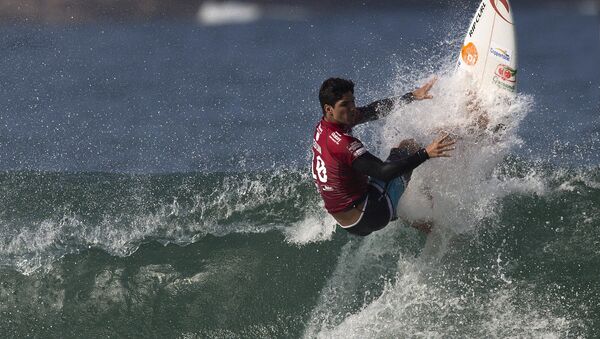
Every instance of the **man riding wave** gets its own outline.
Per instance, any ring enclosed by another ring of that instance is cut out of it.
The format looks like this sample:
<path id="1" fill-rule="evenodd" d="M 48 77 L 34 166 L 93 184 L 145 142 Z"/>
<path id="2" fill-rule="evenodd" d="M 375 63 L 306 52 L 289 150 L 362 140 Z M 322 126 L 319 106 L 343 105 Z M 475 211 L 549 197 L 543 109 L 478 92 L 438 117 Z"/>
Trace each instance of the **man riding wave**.
<path id="1" fill-rule="evenodd" d="M 449 138 L 447 134 L 439 137 L 423 149 L 412 139 L 403 141 L 396 147 L 391 149 L 389 157 L 384 161 L 369 153 L 360 140 L 352 136 L 352 128 L 356 125 L 381 118 L 390 113 L 397 102 L 406 104 L 416 100 L 432 99 L 429 91 L 435 82 L 435 78 L 420 88 L 401 97 L 378 100 L 364 107 L 355 107 L 354 82 L 339 78 L 331 78 L 324 81 L 319 91 L 319 99 L 324 116 L 316 127 L 313 144 L 312 175 L 318 190 L 325 203 L 325 207 L 342 228 L 353 234 L 364 236 L 383 228 L 391 221 L 397 219 L 397 205 L 408 184 L 412 170 L 430 158 L 449 157 L 449 152 L 453 150 L 454 141 Z"/>

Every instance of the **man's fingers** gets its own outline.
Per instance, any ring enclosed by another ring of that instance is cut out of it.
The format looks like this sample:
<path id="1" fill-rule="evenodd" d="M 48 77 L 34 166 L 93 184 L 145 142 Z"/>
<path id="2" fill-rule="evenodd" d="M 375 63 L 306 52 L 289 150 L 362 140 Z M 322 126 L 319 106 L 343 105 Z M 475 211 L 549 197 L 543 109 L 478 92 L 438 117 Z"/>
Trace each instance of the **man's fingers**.
<path id="1" fill-rule="evenodd" d="M 423 85 L 422 87 L 415 91 L 421 94 L 424 94 L 418 99 L 432 99 L 433 97 L 434 96 L 428 95 L 428 92 L 433 86 L 437 80 L 437 76 L 436 76 Z"/>
<path id="2" fill-rule="evenodd" d="M 455 146 L 456 142 L 449 133 L 445 131 L 439 135 L 432 143 L 429 147 L 431 147 L 430 157 L 434 158 L 437 157 L 451 157 L 450 152 L 455 150 Z"/>
<path id="3" fill-rule="evenodd" d="M 432 99 L 433 97 L 432 95 L 428 94 L 429 91 L 437 80 L 437 77 L 434 77 L 434 78 L 430 80 L 421 87 L 417 89 L 412 92 L 413 95 L 416 100 L 421 100 Z"/>
<path id="4" fill-rule="evenodd" d="M 456 148 L 451 145 L 446 145 L 448 146 L 439 146 L 437 149 L 437 151 L 441 153 L 454 151 L 455 149 Z"/>
<path id="5" fill-rule="evenodd" d="M 431 80 L 427 82 L 425 86 L 426 90 L 427 91 L 431 89 L 436 82 L 438 78 L 436 77 L 438 76 L 434 76 Z"/>
<path id="6" fill-rule="evenodd" d="M 450 152 L 455 150 L 455 148 L 453 147 L 448 147 L 446 148 L 438 148 L 436 151 L 441 154 L 442 153 Z"/>
<path id="7" fill-rule="evenodd" d="M 438 144 L 442 145 L 441 146 L 453 145 L 457 142 L 456 141 L 453 136 L 448 133 L 448 134 L 442 137 L 441 137 L 437 140 L 436 140 Z"/>
<path id="8" fill-rule="evenodd" d="M 440 135 L 435 141 L 435 142 L 440 143 L 441 143 L 448 138 L 450 134 L 446 132 L 445 133 L 445 134 Z"/>
<path id="9" fill-rule="evenodd" d="M 444 146 L 439 148 L 439 150 L 444 151 L 450 151 L 455 150 L 455 147 L 453 147 L 450 145 L 446 146 Z"/>

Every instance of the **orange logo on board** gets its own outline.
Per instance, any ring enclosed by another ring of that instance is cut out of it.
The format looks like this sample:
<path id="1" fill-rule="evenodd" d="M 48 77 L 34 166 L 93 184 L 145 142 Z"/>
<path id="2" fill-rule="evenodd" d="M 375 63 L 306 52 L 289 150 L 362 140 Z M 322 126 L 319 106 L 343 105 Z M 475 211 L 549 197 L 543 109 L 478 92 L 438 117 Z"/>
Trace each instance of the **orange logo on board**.
<path id="1" fill-rule="evenodd" d="M 470 41 L 467 45 L 463 46 L 461 53 L 462 57 L 462 60 L 466 63 L 464 64 L 471 65 L 471 66 L 476 64 L 478 59 L 478 52 L 476 46 L 471 42 Z"/>

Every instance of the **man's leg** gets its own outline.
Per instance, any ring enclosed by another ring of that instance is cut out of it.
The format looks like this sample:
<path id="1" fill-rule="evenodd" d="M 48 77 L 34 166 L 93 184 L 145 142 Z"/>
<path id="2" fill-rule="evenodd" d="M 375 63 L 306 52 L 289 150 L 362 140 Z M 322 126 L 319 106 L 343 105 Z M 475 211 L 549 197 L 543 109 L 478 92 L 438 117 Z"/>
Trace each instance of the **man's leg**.
<path id="1" fill-rule="evenodd" d="M 413 139 L 407 139 L 400 142 L 399 145 L 391 150 L 390 155 L 386 161 L 390 161 L 399 160 L 413 154 L 419 150 L 422 146 Z M 399 200 L 408 185 L 413 171 L 408 171 L 410 172 L 403 173 L 401 177 L 393 180 L 402 180 L 401 184 L 396 183 L 391 186 L 394 194 L 389 194 L 394 207 L 394 215 L 397 219 L 397 208 Z M 410 221 L 404 218 L 402 219 L 413 227 L 427 234 L 431 232 L 432 222 L 425 220 Z M 431 203 L 433 204 L 431 195 L 429 195 Z M 393 181 L 389 183 L 392 184 Z"/>

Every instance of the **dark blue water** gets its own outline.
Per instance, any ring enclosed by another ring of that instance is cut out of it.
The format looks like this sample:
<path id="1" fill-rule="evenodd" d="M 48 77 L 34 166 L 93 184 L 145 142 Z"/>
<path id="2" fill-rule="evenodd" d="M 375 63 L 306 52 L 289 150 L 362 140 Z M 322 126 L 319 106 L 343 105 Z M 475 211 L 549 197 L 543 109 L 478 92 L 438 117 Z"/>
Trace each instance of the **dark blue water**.
<path id="1" fill-rule="evenodd" d="M 406 92 L 436 72 L 443 75 L 433 94 L 447 101 L 447 69 L 452 67 L 474 5 L 462 3 L 451 8 L 343 11 L 336 15 L 313 15 L 298 21 L 266 19 L 242 25 L 206 26 L 170 21 L 143 23 L 103 23 L 60 26 L 0 25 L 0 306 L 0 332 L 7 337 L 348 337 L 508 337 L 593 337 L 599 330 L 600 198 L 600 31 L 597 17 L 584 14 L 576 7 L 514 7 L 519 39 L 519 90 L 523 107 L 510 148 L 494 164 L 485 180 L 469 169 L 439 178 L 433 192 L 442 204 L 452 201 L 429 238 L 397 222 L 367 240 L 351 237 L 339 230 L 323 211 L 307 170 L 310 138 L 320 115 L 317 97 L 318 85 L 330 75 L 354 79 L 359 103 Z M 403 134 L 424 117 L 375 123 L 357 132 L 379 152 L 392 123 Z M 443 164 L 431 162 L 414 180 L 434 172 Z"/>
<path id="2" fill-rule="evenodd" d="M 392 94 L 388 84 L 400 73 L 434 73 L 441 59 L 450 57 L 461 34 L 461 17 L 450 9 L 433 12 L 412 9 L 390 13 L 379 12 L 348 13 L 335 20 L 319 17 L 300 22 L 262 21 L 245 26 L 203 27 L 173 22 L 142 24 L 84 24 L 76 26 L 4 27 L 1 39 L 3 57 L 0 63 L 3 105 L 0 125 L 2 168 L 6 170 L 40 170 L 154 172 L 210 170 L 229 170 L 245 158 L 257 159 L 246 166 L 285 165 L 305 154 L 308 132 L 319 113 L 315 92 L 323 78 L 332 75 L 346 76 L 357 81 L 361 102 Z M 528 8 L 517 12 L 521 66 L 520 89 L 535 96 L 536 108 L 523 126 L 522 134 L 537 154 L 551 150 L 554 143 L 594 145 L 590 137 L 597 137 L 599 88 L 597 60 L 600 55 L 596 17 L 580 16 L 577 11 L 537 10 Z M 594 157 L 597 152 L 583 152 L 583 158 Z M 556 24 L 536 29 L 548 21 Z"/>

